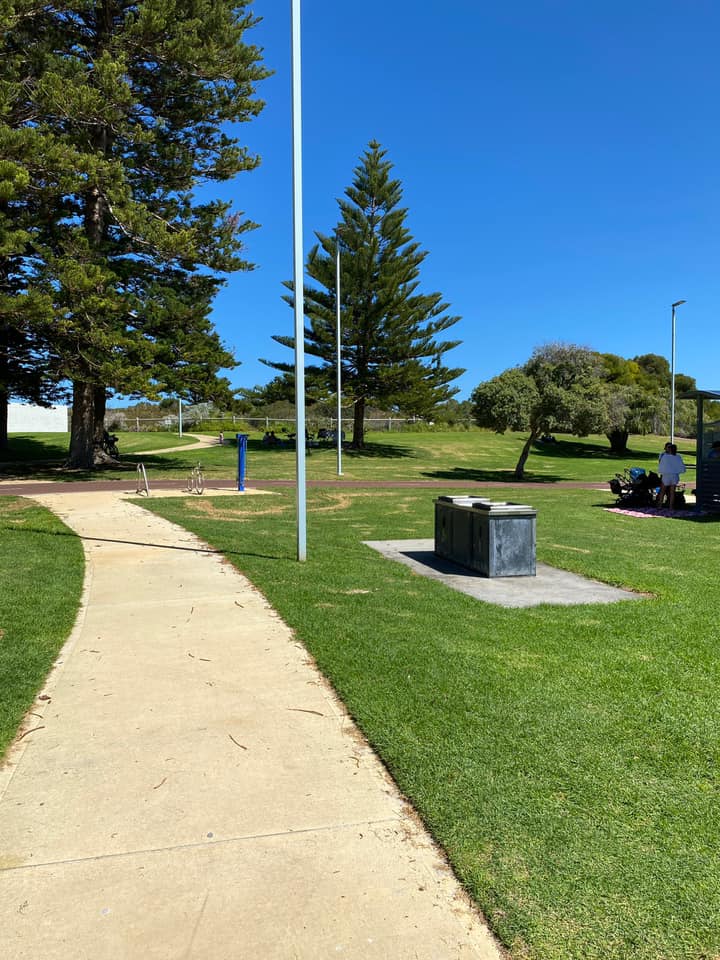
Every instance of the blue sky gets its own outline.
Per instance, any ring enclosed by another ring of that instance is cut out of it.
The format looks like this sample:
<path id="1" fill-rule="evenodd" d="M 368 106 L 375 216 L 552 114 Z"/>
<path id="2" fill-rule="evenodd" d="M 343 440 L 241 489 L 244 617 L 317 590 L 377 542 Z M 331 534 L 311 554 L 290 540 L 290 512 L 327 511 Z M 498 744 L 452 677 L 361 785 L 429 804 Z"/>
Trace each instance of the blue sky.
<path id="1" fill-rule="evenodd" d="M 337 221 L 337 204 L 369 139 L 380 140 L 403 186 L 409 229 L 428 255 L 421 272 L 421 291 L 440 292 L 461 320 L 448 334 L 464 341 L 446 360 L 468 371 L 457 383 L 461 400 L 481 381 L 525 360 L 536 345 L 559 339 L 626 356 L 653 352 L 670 358 L 671 302 L 686 299 L 677 316 L 677 370 L 694 376 L 702 388 L 720 388 L 716 312 L 720 299 L 720 126 L 716 118 L 720 91 L 717 49 L 720 7 L 714 0 L 604 0 L 452 0 L 444 5 L 420 0 L 302 0 L 304 249 L 313 245 L 313 230 L 329 232 Z M 221 193 L 262 226 L 247 236 L 247 255 L 257 269 L 233 276 L 215 303 L 212 321 L 243 364 L 230 375 L 235 387 L 267 382 L 274 373 L 257 358 L 290 360 L 293 354 L 271 341 L 271 334 L 293 334 L 293 312 L 281 301 L 282 281 L 292 277 L 290 46 L 290 0 L 257 0 L 254 10 L 264 21 L 246 37 L 264 48 L 266 65 L 276 72 L 259 90 L 267 105 L 260 118 L 239 128 L 240 141 L 262 156 L 262 167 L 222 187 Z"/>

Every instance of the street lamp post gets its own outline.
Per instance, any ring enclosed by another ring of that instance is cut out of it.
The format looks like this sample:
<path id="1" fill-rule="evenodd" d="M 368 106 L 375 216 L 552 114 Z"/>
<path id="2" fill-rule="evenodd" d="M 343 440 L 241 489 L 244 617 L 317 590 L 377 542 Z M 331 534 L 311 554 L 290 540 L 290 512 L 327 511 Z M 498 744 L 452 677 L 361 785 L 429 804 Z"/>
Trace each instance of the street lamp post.
<path id="1" fill-rule="evenodd" d="M 336 236 L 336 381 L 337 403 L 337 477 L 343 476 L 342 465 L 342 379 L 341 366 L 342 354 L 341 331 L 341 253 L 339 232 Z"/>
<path id="2" fill-rule="evenodd" d="M 675 434 L 675 358 L 676 336 L 676 308 L 687 302 L 684 300 L 679 300 L 672 304 L 672 325 L 671 360 L 671 418 L 670 439 L 674 444 Z"/>

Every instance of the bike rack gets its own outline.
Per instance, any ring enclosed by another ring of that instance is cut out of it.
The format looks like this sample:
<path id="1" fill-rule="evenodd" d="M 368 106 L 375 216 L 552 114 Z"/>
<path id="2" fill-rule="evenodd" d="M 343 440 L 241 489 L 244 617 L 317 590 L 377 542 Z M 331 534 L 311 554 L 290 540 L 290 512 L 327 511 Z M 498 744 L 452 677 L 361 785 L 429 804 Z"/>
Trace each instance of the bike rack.
<path id="1" fill-rule="evenodd" d="M 142 462 L 137 464 L 136 473 L 136 494 L 140 494 L 144 493 L 149 497 L 150 493 L 146 471 L 144 464 Z"/>
<path id="2" fill-rule="evenodd" d="M 192 469 L 188 478 L 187 493 L 194 494 L 202 495 L 205 488 L 205 478 L 199 463 L 197 466 Z"/>

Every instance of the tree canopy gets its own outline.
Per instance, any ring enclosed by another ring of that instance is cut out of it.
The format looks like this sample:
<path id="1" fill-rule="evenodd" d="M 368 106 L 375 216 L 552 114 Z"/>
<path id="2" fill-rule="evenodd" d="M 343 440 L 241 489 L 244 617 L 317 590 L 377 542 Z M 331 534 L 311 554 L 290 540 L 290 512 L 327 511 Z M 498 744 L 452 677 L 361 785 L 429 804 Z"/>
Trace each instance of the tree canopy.
<path id="1" fill-rule="evenodd" d="M 665 358 L 652 354 L 626 359 L 613 354 L 601 354 L 586 348 L 568 344 L 550 344 L 537 349 L 524 365 L 512 368 L 479 385 L 472 394 L 473 415 L 479 425 L 503 432 L 507 430 L 528 431 L 529 435 L 515 469 L 517 478 L 523 477 L 525 464 L 534 442 L 544 434 L 561 431 L 583 436 L 591 432 L 606 432 L 613 452 L 625 453 L 630 433 L 660 432 L 668 426 L 670 367 Z M 696 381 L 687 375 L 676 374 L 676 393 L 693 389 Z M 694 416 L 689 403 L 688 417 Z"/>
<path id="2" fill-rule="evenodd" d="M 65 0 L 50 6 L 19 0 L 1 15 L 3 58 L 0 68 L 0 149 L 11 165 L 5 176 L 12 186 L 0 193 L 0 238 L 10 222 L 18 225 L 0 251 L 0 334 L 6 343 L 23 336 L 46 357 L 54 378 L 73 383 L 73 417 L 70 458 L 73 465 L 90 466 L 108 391 L 153 396 L 172 391 L 191 399 L 227 393 L 227 383 L 215 374 L 236 363 L 214 332 L 208 316 L 212 299 L 227 272 L 250 267 L 243 255 L 242 235 L 256 225 L 216 199 L 201 199 L 199 187 L 255 168 L 259 161 L 230 134 L 229 124 L 252 120 L 264 105 L 254 97 L 256 84 L 266 75 L 259 49 L 244 43 L 244 33 L 255 24 L 247 0 Z M 5 381 L 17 393 L 19 371 L 9 371 Z M 21 296 L 36 308 L 17 311 Z"/>
<path id="3" fill-rule="evenodd" d="M 600 360 L 598 355 L 589 349 L 574 345 L 556 343 L 537 348 L 524 366 L 510 369 L 477 387 L 472 395 L 473 413 L 478 425 L 491 428 L 501 433 L 508 429 L 529 432 L 515 469 L 516 478 L 523 479 L 526 462 L 535 440 L 555 430 L 565 430 L 581 436 L 600 428 L 604 421 L 603 404 L 597 390 L 600 374 Z"/>
<path id="4" fill-rule="evenodd" d="M 442 357 L 460 341 L 439 341 L 437 337 L 460 319 L 447 314 L 448 305 L 439 293 L 424 294 L 419 291 L 420 266 L 427 255 L 412 238 L 405 223 L 408 210 L 400 206 L 403 191 L 399 180 L 391 178 L 392 165 L 379 143 L 371 140 L 354 172 L 354 179 L 339 202 L 340 221 L 329 235 L 316 233 L 318 242 L 309 252 L 305 270 L 315 285 L 305 285 L 305 352 L 320 361 L 306 370 L 309 393 L 328 396 L 336 389 L 336 253 L 339 244 L 341 265 L 340 291 L 343 395 L 353 403 L 353 446 L 362 447 L 366 404 L 392 405 L 400 402 L 407 413 L 423 417 L 458 392 L 450 383 L 464 371 L 445 366 Z M 263 361 L 288 374 L 293 371 L 290 363 Z M 274 336 L 276 342 L 294 349 L 294 337 Z M 283 299 L 294 307 L 293 283 L 284 284 L 292 292 Z"/>

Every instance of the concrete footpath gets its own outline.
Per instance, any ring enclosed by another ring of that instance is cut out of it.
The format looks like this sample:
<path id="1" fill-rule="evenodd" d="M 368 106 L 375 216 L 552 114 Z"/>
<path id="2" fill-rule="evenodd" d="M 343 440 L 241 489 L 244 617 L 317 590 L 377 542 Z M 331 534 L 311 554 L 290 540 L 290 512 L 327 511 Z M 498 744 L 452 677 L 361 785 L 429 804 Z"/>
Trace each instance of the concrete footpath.
<path id="1" fill-rule="evenodd" d="M 83 611 L 58 663 L 0 773 L 0 924 L 3 960 L 319 960 L 338 957 L 368 960 L 497 960 L 502 955 L 442 859 L 374 755 L 289 630 L 248 581 L 188 533 L 142 510 L 114 492 L 38 496 L 82 536 L 88 562 Z"/>

